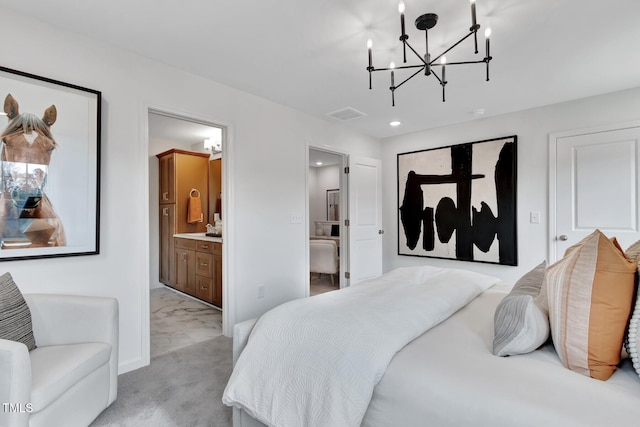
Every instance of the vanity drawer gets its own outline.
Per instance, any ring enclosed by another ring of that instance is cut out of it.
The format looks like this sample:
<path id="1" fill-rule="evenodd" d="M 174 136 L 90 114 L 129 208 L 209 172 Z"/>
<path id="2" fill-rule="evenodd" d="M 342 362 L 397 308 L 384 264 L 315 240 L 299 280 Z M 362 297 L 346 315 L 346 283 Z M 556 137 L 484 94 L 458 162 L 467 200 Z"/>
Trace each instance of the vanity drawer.
<path id="1" fill-rule="evenodd" d="M 209 253 L 213 253 L 213 247 L 214 243 L 212 242 L 206 241 L 202 241 L 198 240 L 196 244 L 197 246 L 197 251 Z"/>
<path id="2" fill-rule="evenodd" d="M 213 255 L 211 254 L 200 252 L 195 252 L 196 264 L 196 270 L 195 268 L 196 275 L 204 276 L 208 278 L 212 278 L 213 274 Z"/>
<path id="3" fill-rule="evenodd" d="M 212 279 L 197 275 L 196 278 L 196 297 L 208 302 L 211 303 L 213 302 L 213 283 Z"/>
<path id="4" fill-rule="evenodd" d="M 212 254 L 222 254 L 222 243 L 203 241 L 197 241 L 197 251 L 204 252 Z"/>
<path id="5" fill-rule="evenodd" d="M 196 240 L 183 238 L 175 238 L 175 246 L 176 248 L 189 249 L 195 250 L 196 248 Z"/>

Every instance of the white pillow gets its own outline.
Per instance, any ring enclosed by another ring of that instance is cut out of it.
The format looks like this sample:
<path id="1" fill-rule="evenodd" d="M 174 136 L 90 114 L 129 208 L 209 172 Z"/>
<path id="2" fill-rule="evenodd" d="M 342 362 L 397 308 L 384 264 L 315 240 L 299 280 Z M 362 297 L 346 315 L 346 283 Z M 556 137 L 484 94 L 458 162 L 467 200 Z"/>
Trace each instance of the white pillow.
<path id="1" fill-rule="evenodd" d="M 539 294 L 543 285 L 546 260 L 519 279 L 512 290 L 500 303 L 497 307 L 494 316 L 494 330 L 493 353 L 498 356 L 505 356 L 529 353 L 544 344 L 549 336 L 549 326 L 548 313 L 543 307 L 536 303 L 536 298 Z"/>

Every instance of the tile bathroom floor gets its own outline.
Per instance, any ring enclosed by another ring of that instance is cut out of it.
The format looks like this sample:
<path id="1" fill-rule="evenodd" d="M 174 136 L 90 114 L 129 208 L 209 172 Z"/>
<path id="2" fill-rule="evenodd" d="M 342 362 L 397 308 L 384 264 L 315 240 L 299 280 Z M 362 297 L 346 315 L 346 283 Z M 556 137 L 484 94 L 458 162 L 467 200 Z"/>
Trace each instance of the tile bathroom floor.
<path id="1" fill-rule="evenodd" d="M 150 330 L 151 334 L 150 345 L 151 358 L 181 348 L 222 335 L 222 312 L 217 309 L 162 286 L 162 288 L 151 289 L 150 294 Z"/>

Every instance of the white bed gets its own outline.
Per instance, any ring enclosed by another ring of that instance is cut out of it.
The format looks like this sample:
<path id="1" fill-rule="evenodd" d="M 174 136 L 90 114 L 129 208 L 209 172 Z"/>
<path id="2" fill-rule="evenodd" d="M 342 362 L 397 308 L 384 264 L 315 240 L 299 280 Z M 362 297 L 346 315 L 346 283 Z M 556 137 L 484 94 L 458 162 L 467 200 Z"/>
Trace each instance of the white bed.
<path id="1" fill-rule="evenodd" d="M 491 351 L 493 338 L 493 317 L 496 306 L 509 291 L 509 287 L 498 284 L 485 291 L 442 323 L 425 332 L 400 350 L 390 362 L 382 378 L 375 388 L 362 422 L 362 426 L 510 426 L 577 426 L 640 425 L 640 380 L 628 360 L 622 362 L 620 368 L 610 379 L 604 382 L 583 376 L 563 367 L 551 343 L 527 355 L 504 357 L 494 356 Z M 234 332 L 234 362 L 245 345 L 255 322 L 249 321 L 238 325 Z M 234 426 L 246 427 L 263 425 L 236 407 L 234 411 Z M 307 422 L 301 421 L 298 425 L 303 426 Z"/>

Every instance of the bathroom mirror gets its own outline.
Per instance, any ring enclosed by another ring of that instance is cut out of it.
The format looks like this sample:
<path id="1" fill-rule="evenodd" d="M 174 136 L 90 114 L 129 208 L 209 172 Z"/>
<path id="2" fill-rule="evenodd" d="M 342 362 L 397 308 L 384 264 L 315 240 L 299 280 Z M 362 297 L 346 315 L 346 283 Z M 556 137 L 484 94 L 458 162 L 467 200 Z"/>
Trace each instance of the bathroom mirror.
<path id="1" fill-rule="evenodd" d="M 339 211 L 340 189 L 333 189 L 331 190 L 327 190 L 327 221 L 339 221 Z"/>

